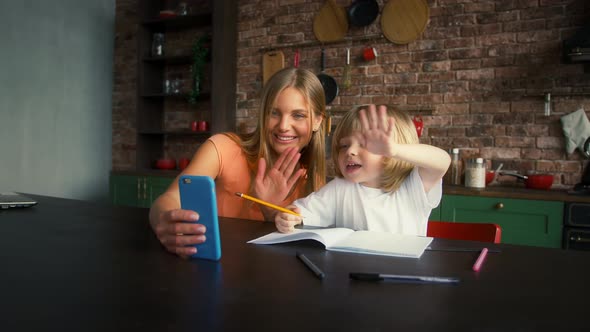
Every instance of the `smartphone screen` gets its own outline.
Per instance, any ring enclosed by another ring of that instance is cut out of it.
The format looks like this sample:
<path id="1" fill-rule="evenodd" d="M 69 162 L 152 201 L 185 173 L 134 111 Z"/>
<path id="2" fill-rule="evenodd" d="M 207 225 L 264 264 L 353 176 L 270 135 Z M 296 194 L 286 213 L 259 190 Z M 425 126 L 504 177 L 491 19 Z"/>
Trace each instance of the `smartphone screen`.
<path id="1" fill-rule="evenodd" d="M 182 209 L 195 211 L 200 215 L 199 220 L 195 223 L 203 224 L 206 228 L 206 242 L 195 245 L 197 252 L 190 258 L 198 258 L 218 261 L 221 257 L 221 250 L 216 197 L 215 188 L 215 184 L 212 178 L 207 176 L 198 176 L 184 175 L 179 178 L 179 188 L 181 204 Z"/>

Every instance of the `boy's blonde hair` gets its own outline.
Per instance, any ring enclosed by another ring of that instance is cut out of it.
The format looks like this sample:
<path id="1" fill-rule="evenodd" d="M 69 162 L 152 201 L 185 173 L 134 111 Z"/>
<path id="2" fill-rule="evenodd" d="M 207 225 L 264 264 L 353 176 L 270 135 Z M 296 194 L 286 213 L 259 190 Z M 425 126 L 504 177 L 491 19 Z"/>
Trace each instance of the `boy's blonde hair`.
<path id="1" fill-rule="evenodd" d="M 332 160 L 335 166 L 335 172 L 337 177 L 343 177 L 338 165 L 339 146 L 340 140 L 351 135 L 355 132 L 361 131 L 360 110 L 367 109 L 367 105 L 363 105 L 354 108 L 347 112 L 338 124 L 333 134 L 332 141 Z M 394 158 L 383 157 L 383 173 L 381 179 L 381 189 L 387 192 L 392 192 L 398 189 L 415 166 L 407 162 L 398 160 Z M 391 108 L 387 108 L 387 116 L 394 118 L 396 143 L 403 144 L 418 144 L 419 141 L 415 127 L 409 115 L 403 112 Z"/>

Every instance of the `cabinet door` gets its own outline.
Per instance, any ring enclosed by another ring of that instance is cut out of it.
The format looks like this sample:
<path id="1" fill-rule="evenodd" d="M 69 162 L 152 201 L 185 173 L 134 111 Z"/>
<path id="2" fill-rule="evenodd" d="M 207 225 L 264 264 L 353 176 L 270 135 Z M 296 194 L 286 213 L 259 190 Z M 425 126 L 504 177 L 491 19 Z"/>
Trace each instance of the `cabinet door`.
<path id="1" fill-rule="evenodd" d="M 441 202 L 439 205 L 439 206 L 432 210 L 430 215 L 429 220 L 438 221 L 442 220 L 441 219 L 441 211 L 442 199 Z"/>
<path id="2" fill-rule="evenodd" d="M 448 221 L 484 223 L 496 223 L 502 227 L 502 243 L 560 248 L 562 239 L 562 226 L 564 202 L 482 197 L 476 197 L 456 195 L 444 195 L 441 212 L 441 220 Z"/>
<path id="3" fill-rule="evenodd" d="M 140 191 L 142 184 L 139 178 L 135 176 L 115 175 L 111 175 L 110 180 L 110 193 L 111 203 L 114 205 L 135 206 L 139 206 L 141 198 L 140 195 Z"/>
<path id="4" fill-rule="evenodd" d="M 159 177 L 150 177 L 148 181 L 149 185 L 148 197 L 145 203 L 148 205 L 145 207 L 150 207 L 154 200 L 158 198 L 161 194 L 165 192 L 170 185 L 174 180 L 173 178 Z"/>

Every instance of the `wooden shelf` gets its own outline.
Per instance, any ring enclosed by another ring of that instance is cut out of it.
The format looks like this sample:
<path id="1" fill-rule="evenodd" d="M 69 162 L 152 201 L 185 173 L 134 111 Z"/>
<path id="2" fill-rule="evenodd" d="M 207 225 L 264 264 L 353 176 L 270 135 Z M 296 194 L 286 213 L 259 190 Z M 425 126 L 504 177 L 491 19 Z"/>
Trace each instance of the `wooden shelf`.
<path id="1" fill-rule="evenodd" d="M 204 137 L 208 137 L 212 135 L 213 134 L 209 131 L 200 131 L 202 132 L 187 130 L 178 130 L 172 131 L 158 130 L 146 131 L 140 130 L 139 129 L 138 134 L 143 135 L 152 135 L 159 136 L 163 135 L 170 136 L 187 136 Z"/>
<path id="2" fill-rule="evenodd" d="M 169 56 L 153 57 L 149 56 L 145 57 L 142 59 L 144 62 L 160 64 L 188 64 L 192 63 L 192 56 L 191 54 L 187 54 L 185 55 L 177 55 Z"/>
<path id="3" fill-rule="evenodd" d="M 215 133 L 235 130 L 236 47 L 237 32 L 235 28 L 237 13 L 237 8 L 232 0 L 212 0 L 207 4 L 202 4 L 201 9 L 193 8 L 193 12 L 198 14 L 168 18 L 156 18 L 162 6 L 162 0 L 140 0 L 138 4 L 138 14 L 143 18 L 138 25 L 138 35 L 139 45 L 137 50 L 138 68 L 138 97 L 136 117 L 136 170 L 149 169 L 153 161 L 168 152 L 194 148 L 192 141 L 202 142 Z M 193 79 L 185 68 L 172 66 L 190 66 L 193 62 L 193 53 L 186 43 L 167 43 L 164 56 L 151 56 L 151 49 L 154 33 L 165 33 L 172 32 L 170 41 L 191 41 L 206 35 L 210 37 L 210 56 L 207 60 L 205 79 L 196 105 L 189 104 L 188 81 Z M 165 130 L 168 111 L 175 111 L 169 108 L 176 107 L 189 111 L 194 109 L 207 118 L 210 130 L 205 132 L 191 131 L 188 121 L 186 129 L 174 130 Z M 163 84 L 170 75 L 179 76 L 185 85 L 180 94 L 163 93 Z M 179 139 L 184 146 L 169 147 L 165 141 L 171 138 Z"/>
<path id="4" fill-rule="evenodd" d="M 142 25 L 146 27 L 158 30 L 159 29 L 171 30 L 184 29 L 192 27 L 206 27 L 211 26 L 212 22 L 212 12 L 203 13 L 196 15 L 179 16 L 168 18 L 156 18 L 144 21 Z"/>
<path id="5" fill-rule="evenodd" d="M 159 93 L 151 93 L 141 94 L 141 97 L 146 98 L 173 98 L 184 99 L 188 99 L 188 95 L 186 93 L 174 94 L 168 94 L 161 92 L 157 92 Z M 198 100 L 201 101 L 210 100 L 212 94 L 203 92 L 199 96 Z"/>

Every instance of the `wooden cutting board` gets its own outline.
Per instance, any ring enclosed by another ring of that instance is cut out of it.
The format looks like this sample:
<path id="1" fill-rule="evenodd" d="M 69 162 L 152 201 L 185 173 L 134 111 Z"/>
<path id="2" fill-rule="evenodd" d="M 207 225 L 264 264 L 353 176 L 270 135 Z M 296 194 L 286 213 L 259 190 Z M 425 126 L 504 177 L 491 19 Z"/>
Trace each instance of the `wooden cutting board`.
<path id="1" fill-rule="evenodd" d="M 271 51 L 263 54 L 262 66 L 263 74 L 263 86 L 267 82 L 270 77 L 278 71 L 284 68 L 284 53 L 281 51 Z"/>
<path id="2" fill-rule="evenodd" d="M 348 19 L 346 11 L 343 7 L 338 6 L 334 0 L 327 0 L 321 8 L 314 18 L 313 27 L 314 34 L 317 39 L 322 42 L 328 42 L 342 40 L 348 31 Z"/>
<path id="3" fill-rule="evenodd" d="M 418 38 L 424 31 L 428 22 L 429 16 L 429 7 L 425 0 L 389 0 L 383 9 L 381 16 L 381 25 L 384 36 L 390 41 L 397 44 L 406 44 Z"/>

